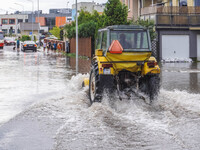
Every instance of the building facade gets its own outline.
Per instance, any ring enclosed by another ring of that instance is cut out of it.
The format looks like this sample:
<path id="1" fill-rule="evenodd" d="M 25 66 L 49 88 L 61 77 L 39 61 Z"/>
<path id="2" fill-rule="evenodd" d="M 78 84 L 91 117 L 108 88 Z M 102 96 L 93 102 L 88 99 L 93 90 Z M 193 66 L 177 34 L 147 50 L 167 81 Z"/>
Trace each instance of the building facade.
<path id="1" fill-rule="evenodd" d="M 39 18 L 38 20 L 38 15 L 37 13 L 31 14 L 28 15 L 28 22 L 33 22 L 31 21 L 38 23 L 39 20 L 39 22 L 41 27 L 44 28 L 48 28 L 48 30 L 54 29 L 52 28 L 56 26 L 59 27 L 64 25 L 72 19 L 70 19 L 72 15 L 72 9 L 68 8 L 64 8 L 62 9 L 51 9 L 49 10 L 49 14 L 39 14 Z M 33 15 L 33 19 L 32 17 Z M 42 31 L 44 31 L 43 29 Z"/>
<path id="2" fill-rule="evenodd" d="M 41 10 L 32 12 L 23 12 L 17 11 L 13 14 L 0 14 L 0 30 L 1 30 L 6 34 L 16 34 L 16 35 L 23 31 L 23 34 L 26 34 L 25 33 L 22 26 L 21 27 L 22 30 L 19 29 L 20 25 L 18 24 L 23 23 L 40 23 L 40 30 L 39 28 L 40 33 L 47 32 L 52 29 L 56 26 L 59 27 L 64 25 L 72 20 L 72 9 L 68 8 L 65 8 L 61 9 L 50 9 L 48 14 L 43 14 Z M 27 31 L 27 33 L 30 33 L 30 31 Z M 39 17 L 38 19 L 38 15 L 39 13 Z"/>
<path id="3" fill-rule="evenodd" d="M 27 23 L 20 23 L 19 22 L 18 27 L 21 32 L 21 35 L 32 35 L 32 34 L 37 36 L 38 35 L 40 34 L 38 33 L 40 30 L 40 25 L 37 23 L 31 23 L 25 22 Z"/>
<path id="4" fill-rule="evenodd" d="M 91 13 L 95 10 L 99 13 L 102 14 L 104 10 L 105 6 L 105 4 L 101 4 L 93 2 L 80 2 L 78 3 L 77 4 L 77 10 L 80 11 L 82 10 L 87 11 Z M 72 20 L 75 20 L 76 12 L 76 6 L 74 3 L 72 6 Z"/>
<path id="5" fill-rule="evenodd" d="M 121 0 L 121 2 L 129 7 L 129 14 L 128 19 L 135 18 L 135 20 L 139 17 L 145 20 L 154 20 L 157 33 L 158 37 L 159 49 L 158 53 L 160 59 L 167 60 L 186 60 L 190 58 L 200 61 L 200 0 Z"/>
<path id="6" fill-rule="evenodd" d="M 18 14 L 1 14 L 0 17 L 0 22 L 1 26 L 0 30 L 1 30 L 6 34 L 18 34 L 19 32 L 18 24 L 22 22 L 28 22 L 28 15 Z"/>

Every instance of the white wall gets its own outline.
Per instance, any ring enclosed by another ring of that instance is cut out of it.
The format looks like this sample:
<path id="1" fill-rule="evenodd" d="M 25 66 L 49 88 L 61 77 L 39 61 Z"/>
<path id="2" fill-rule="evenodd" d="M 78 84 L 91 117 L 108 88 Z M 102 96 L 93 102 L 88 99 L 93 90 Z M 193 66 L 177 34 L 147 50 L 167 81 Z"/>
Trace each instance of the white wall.
<path id="1" fill-rule="evenodd" d="M 41 25 L 40 30 L 44 30 L 44 32 L 48 32 L 49 30 L 48 26 L 42 26 Z"/>

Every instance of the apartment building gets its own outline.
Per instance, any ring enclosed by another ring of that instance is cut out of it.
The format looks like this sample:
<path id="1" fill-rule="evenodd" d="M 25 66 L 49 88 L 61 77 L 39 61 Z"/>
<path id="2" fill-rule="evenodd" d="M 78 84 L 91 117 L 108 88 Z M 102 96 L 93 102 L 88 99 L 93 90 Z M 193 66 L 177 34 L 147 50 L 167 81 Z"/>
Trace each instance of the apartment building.
<path id="1" fill-rule="evenodd" d="M 158 52 L 159 54 L 159 58 L 164 60 L 169 59 L 182 59 L 184 60 L 189 58 L 196 59 L 200 61 L 200 0 L 121 0 L 122 3 L 128 6 L 129 10 L 128 15 L 128 19 L 135 18 L 135 19 L 139 17 L 146 20 L 147 19 L 154 20 L 158 37 L 159 48 Z"/>
<path id="2" fill-rule="evenodd" d="M 0 30 L 1 30 L 6 34 L 16 34 L 20 33 L 24 34 L 28 34 L 31 32 L 28 28 L 28 27 L 31 23 L 31 27 L 33 21 L 33 26 L 35 26 L 36 30 L 34 30 L 34 34 L 38 32 L 38 27 L 40 28 L 39 29 L 40 33 L 47 32 L 53 28 L 55 26 L 59 27 L 64 25 L 72 20 L 72 9 L 68 8 L 63 8 L 61 9 L 50 9 L 48 14 L 43 14 L 41 10 L 32 12 L 31 11 L 27 11 L 23 12 L 17 11 L 13 14 L 0 14 Z M 38 21 L 40 23 L 39 26 L 38 25 Z M 38 17 L 39 14 L 39 19 Z"/>
<path id="3" fill-rule="evenodd" d="M 1 30 L 6 34 L 18 34 L 19 32 L 18 23 L 27 22 L 28 22 L 28 15 L 18 14 L 0 14 L 0 21 L 1 27 L 0 31 Z"/>

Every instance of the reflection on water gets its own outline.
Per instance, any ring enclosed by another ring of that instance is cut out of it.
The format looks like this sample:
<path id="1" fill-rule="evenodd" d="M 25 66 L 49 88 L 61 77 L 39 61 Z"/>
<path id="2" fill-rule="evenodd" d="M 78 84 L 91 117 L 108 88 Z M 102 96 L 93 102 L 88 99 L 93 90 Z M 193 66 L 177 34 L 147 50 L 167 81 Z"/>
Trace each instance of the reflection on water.
<path id="1" fill-rule="evenodd" d="M 83 74 L 88 73 L 90 72 L 90 70 L 91 60 L 89 59 L 79 59 L 78 62 L 79 60 L 78 65 L 79 74 L 80 73 L 85 73 Z M 70 65 L 73 70 L 76 70 L 76 58 L 71 57 L 67 57 L 66 60 L 66 62 Z"/>
<path id="2" fill-rule="evenodd" d="M 200 63 L 163 63 L 161 67 L 162 73 L 161 71 L 162 87 L 169 90 L 179 89 L 177 90 L 185 90 L 191 93 L 199 93 L 200 91 Z"/>
<path id="3" fill-rule="evenodd" d="M 199 93 L 200 91 L 200 85 L 198 83 L 198 75 L 199 75 L 200 75 L 200 74 L 200 73 L 199 73 L 199 74 L 194 72 L 191 72 L 190 75 L 190 90 L 194 92 L 195 93 Z M 191 69 L 196 70 L 198 70 L 199 69 L 199 71 L 200 72 L 200 69 L 200 68 L 199 68 L 198 68 L 198 64 L 200 66 L 200 64 L 196 63 L 192 63 L 191 65 Z M 200 78 L 199 79 L 200 81 Z"/>
<path id="4" fill-rule="evenodd" d="M 3 59 L 4 53 L 4 51 L 2 50 L 0 50 L 0 59 Z"/>

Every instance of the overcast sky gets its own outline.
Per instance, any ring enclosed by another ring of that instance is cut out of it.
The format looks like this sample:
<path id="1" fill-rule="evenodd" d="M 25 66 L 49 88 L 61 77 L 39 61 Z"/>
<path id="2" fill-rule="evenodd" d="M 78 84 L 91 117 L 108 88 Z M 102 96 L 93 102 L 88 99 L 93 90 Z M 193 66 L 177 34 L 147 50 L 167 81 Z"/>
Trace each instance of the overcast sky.
<path id="1" fill-rule="evenodd" d="M 5 10 L 9 12 L 9 13 L 13 13 L 14 11 L 18 10 L 22 11 L 23 7 L 15 4 L 16 3 L 20 4 L 24 6 L 25 11 L 32 11 L 32 2 L 31 2 L 27 0 L 0 0 L 0 14 L 6 13 L 5 12 Z M 39 0 L 39 6 L 40 10 L 43 10 L 43 13 L 48 13 L 48 10 L 51 8 L 67 8 L 67 5 L 70 8 L 73 6 L 71 5 L 75 3 L 75 0 Z M 33 0 L 34 4 L 34 10 L 36 10 L 38 9 L 38 5 L 37 4 L 38 0 Z M 103 3 L 107 2 L 107 0 L 94 0 L 94 2 Z M 92 0 L 78 0 L 78 2 L 92 2 Z"/>

